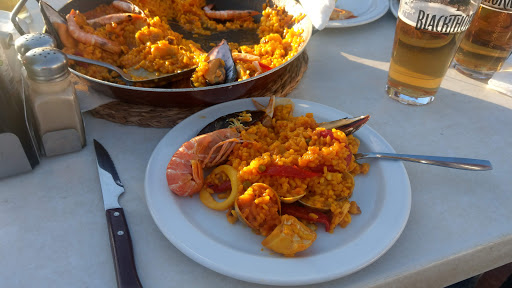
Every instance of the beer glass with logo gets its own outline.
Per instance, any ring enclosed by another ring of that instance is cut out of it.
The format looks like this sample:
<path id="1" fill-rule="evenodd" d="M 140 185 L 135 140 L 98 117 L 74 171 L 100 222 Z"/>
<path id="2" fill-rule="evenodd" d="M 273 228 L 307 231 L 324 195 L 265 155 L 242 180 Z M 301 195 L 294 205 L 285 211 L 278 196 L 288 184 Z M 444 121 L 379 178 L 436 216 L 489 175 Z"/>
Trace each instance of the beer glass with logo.
<path id="1" fill-rule="evenodd" d="M 386 89 L 388 96 L 404 104 L 423 105 L 432 102 L 457 50 L 463 35 L 469 26 L 481 1 L 479 0 L 401 0 L 398 17 Z"/>
<path id="2" fill-rule="evenodd" d="M 487 80 L 491 78 L 495 72 L 499 70 L 511 53 L 512 49 L 512 1 L 508 0 L 482 0 L 481 5 L 476 13 L 472 23 L 466 32 L 457 52 L 454 59 L 455 69 L 460 72 L 472 78 Z"/>

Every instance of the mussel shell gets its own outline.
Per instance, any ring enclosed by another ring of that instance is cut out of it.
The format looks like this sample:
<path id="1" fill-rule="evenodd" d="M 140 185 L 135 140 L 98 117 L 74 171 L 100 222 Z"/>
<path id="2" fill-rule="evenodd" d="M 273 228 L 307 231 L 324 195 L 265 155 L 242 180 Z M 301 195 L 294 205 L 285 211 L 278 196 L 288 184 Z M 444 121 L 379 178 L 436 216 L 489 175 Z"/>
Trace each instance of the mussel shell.
<path id="1" fill-rule="evenodd" d="M 57 43 L 57 47 L 61 50 L 64 46 L 61 40 L 57 31 L 52 23 L 62 23 L 67 25 L 67 21 L 64 15 L 57 11 L 50 5 L 44 1 L 40 0 L 39 2 L 40 10 L 44 23 L 45 23 L 45 27 L 44 31 L 54 37 Z"/>
<path id="2" fill-rule="evenodd" d="M 319 127 L 322 127 L 329 130 L 334 128 L 343 132 L 348 136 L 349 135 L 353 134 L 363 126 L 367 123 L 370 118 L 370 115 L 358 116 L 360 117 L 348 118 L 348 117 L 328 122 L 318 123 Z"/>
<path id="3" fill-rule="evenodd" d="M 214 59 L 219 58 L 223 60 L 225 64 L 224 68 L 226 75 L 224 83 L 230 83 L 236 81 L 238 77 L 237 72 L 234 61 L 232 57 L 231 50 L 226 40 L 224 38 L 220 43 L 209 52 L 208 55 L 210 59 Z"/>
<path id="4" fill-rule="evenodd" d="M 239 117 L 243 113 L 250 113 L 252 117 L 251 116 L 251 121 L 241 121 L 240 123 L 245 126 L 249 126 L 261 120 L 265 115 L 265 111 L 250 111 L 246 110 L 232 113 L 222 116 L 211 122 L 202 129 L 200 131 L 197 135 L 200 135 L 212 132 L 217 130 L 226 128 L 230 127 L 233 123 L 232 123 L 231 119 L 235 119 Z"/>

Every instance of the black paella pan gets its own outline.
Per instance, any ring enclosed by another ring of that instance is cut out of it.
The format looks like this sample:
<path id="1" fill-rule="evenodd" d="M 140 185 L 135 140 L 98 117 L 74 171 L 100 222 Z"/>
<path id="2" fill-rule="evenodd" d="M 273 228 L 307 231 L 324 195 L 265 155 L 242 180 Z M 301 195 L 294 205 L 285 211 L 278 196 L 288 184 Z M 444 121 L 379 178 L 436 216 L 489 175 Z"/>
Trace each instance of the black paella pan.
<path id="1" fill-rule="evenodd" d="M 72 73 L 86 81 L 91 88 L 111 97 L 128 103 L 148 105 L 162 107 L 177 107 L 208 106 L 236 99 L 257 96 L 269 96 L 266 92 L 270 83 L 278 82 L 285 77 L 288 72 L 287 67 L 303 53 L 312 33 L 312 25 L 308 16 L 294 26 L 302 29 L 304 41 L 298 53 L 291 59 L 285 63 L 273 69 L 255 77 L 240 81 L 213 86 L 196 88 L 191 87 L 189 77 L 185 77 L 182 81 L 174 82 L 169 85 L 157 88 L 146 88 L 122 85 L 96 79 L 80 73 L 72 69 Z M 293 15 L 306 14 L 301 6 L 296 0 L 247 0 L 243 1 L 235 0 L 206 1 L 215 4 L 217 10 L 252 10 L 261 11 L 263 4 L 267 2 L 271 6 L 275 5 L 284 6 L 288 13 Z M 72 0 L 57 11 L 65 15 L 73 9 L 83 12 L 91 10 L 102 4 L 109 4 L 114 0 Z M 235 30 L 212 35 L 208 40 L 214 42 L 223 38 L 231 42 L 241 43 L 254 41 L 253 37 L 247 37 L 251 32 L 240 30 Z M 173 29 L 182 34 L 188 39 L 192 39 L 202 45 L 197 38 L 187 37 L 187 32 L 179 29 L 175 24 L 169 23 Z"/>

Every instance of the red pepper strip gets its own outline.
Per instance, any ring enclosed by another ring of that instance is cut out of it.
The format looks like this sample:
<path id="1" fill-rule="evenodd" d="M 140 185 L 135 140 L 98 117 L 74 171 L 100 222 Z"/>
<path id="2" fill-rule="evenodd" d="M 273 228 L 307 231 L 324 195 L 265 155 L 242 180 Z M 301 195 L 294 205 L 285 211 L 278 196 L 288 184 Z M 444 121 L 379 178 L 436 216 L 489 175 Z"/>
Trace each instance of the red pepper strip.
<path id="1" fill-rule="evenodd" d="M 323 130 L 319 132 L 319 136 L 323 138 L 326 138 L 330 136 L 331 138 L 332 139 L 337 141 L 340 142 L 340 140 L 334 137 L 334 135 L 332 131 L 333 130 Z"/>
<path id="2" fill-rule="evenodd" d="M 268 71 L 272 69 L 271 67 L 260 62 L 258 62 L 258 63 L 260 67 L 261 68 L 265 71 L 264 72 Z"/>
<path id="3" fill-rule="evenodd" d="M 311 168 L 311 171 L 318 173 L 323 173 L 324 169 L 324 167 L 327 167 L 327 171 L 330 172 L 339 172 L 338 170 L 334 169 L 334 166 L 332 165 L 321 165 Z"/>
<path id="4" fill-rule="evenodd" d="M 316 177 L 322 175 L 319 173 L 317 173 L 309 171 L 299 168 L 295 166 L 269 166 L 271 167 L 267 167 L 265 171 L 261 172 L 262 175 L 278 176 L 285 177 L 292 177 L 302 179 Z"/>
<path id="5" fill-rule="evenodd" d="M 330 223 L 331 221 L 327 215 L 321 212 L 319 212 L 308 207 L 298 206 L 294 204 L 289 204 L 281 203 L 281 208 L 282 214 L 287 214 L 307 221 L 319 223 L 323 223 L 325 226 L 325 230 L 327 233 L 330 229 Z M 317 218 L 311 217 L 310 212 L 318 216 Z"/>
<path id="6" fill-rule="evenodd" d="M 217 185 L 211 184 L 207 184 L 208 188 L 212 189 L 215 193 L 218 193 L 227 191 L 231 189 L 231 183 L 230 181 L 226 181 L 222 183 Z"/>

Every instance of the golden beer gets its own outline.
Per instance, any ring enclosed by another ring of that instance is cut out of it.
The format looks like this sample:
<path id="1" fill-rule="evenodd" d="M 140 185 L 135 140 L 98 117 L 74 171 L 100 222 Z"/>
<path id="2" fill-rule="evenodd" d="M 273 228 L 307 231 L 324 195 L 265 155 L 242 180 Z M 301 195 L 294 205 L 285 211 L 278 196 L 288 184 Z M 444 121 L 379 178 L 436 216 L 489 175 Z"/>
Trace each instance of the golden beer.
<path id="1" fill-rule="evenodd" d="M 483 1 L 475 16 L 474 20 L 468 29 L 455 56 L 456 69 L 469 76 L 475 78 L 487 79 L 491 78 L 494 72 L 498 71 L 509 56 L 512 50 L 512 11 L 500 10 L 496 8 L 488 7 Z"/>
<path id="2" fill-rule="evenodd" d="M 400 9 L 397 22 L 393 50 L 391 58 L 388 79 L 387 92 L 389 96 L 403 103 L 419 105 L 426 104 L 432 101 L 447 71 L 461 41 L 464 31 L 468 28 L 474 14 L 466 15 L 455 6 L 449 6 L 436 3 L 430 3 L 420 2 L 411 9 Z"/>

